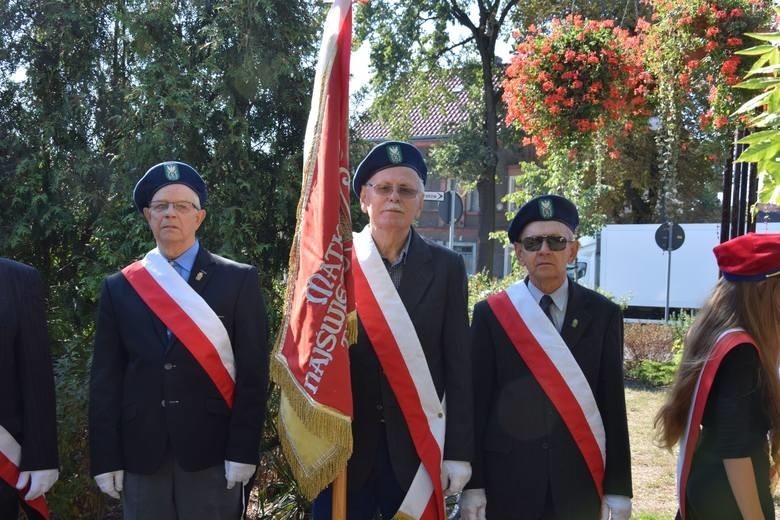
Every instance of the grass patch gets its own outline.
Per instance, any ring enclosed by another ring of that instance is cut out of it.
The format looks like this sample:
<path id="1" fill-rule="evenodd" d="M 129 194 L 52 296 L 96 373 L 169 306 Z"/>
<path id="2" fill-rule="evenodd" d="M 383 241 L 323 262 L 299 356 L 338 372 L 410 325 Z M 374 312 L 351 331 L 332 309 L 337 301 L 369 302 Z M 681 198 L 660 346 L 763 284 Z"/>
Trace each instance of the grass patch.
<path id="1" fill-rule="evenodd" d="M 653 420 L 665 397 L 665 389 L 653 388 L 648 385 L 636 384 L 628 382 L 626 388 L 626 402 L 631 448 L 633 489 L 634 493 L 632 518 L 640 520 L 673 520 L 677 509 L 676 498 L 676 479 L 675 475 L 676 455 L 656 446 L 653 441 Z"/>

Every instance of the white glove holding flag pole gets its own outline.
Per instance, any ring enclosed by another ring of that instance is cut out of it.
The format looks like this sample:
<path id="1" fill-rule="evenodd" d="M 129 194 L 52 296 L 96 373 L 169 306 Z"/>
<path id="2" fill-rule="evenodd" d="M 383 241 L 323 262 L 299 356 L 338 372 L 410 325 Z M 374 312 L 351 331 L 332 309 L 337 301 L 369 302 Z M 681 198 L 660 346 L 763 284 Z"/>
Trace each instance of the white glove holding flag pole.
<path id="1" fill-rule="evenodd" d="M 460 493 L 471 477 L 471 465 L 469 462 L 444 460 L 442 464 L 441 473 L 441 482 L 444 496 L 450 496 Z"/>
<path id="2" fill-rule="evenodd" d="M 463 520 L 486 520 L 486 495 L 484 489 L 481 488 L 477 489 L 468 489 L 463 491 L 458 502 L 460 509 L 460 518 Z"/>
<path id="3" fill-rule="evenodd" d="M 123 470 L 117 470 L 115 471 L 109 472 L 97 475 L 94 478 L 98 486 L 102 492 L 116 499 L 120 499 L 120 494 L 123 489 L 123 478 L 124 474 Z"/>
<path id="4" fill-rule="evenodd" d="M 48 469 L 46 470 L 21 471 L 16 486 L 17 490 L 23 490 L 29 482 L 30 487 L 23 500 L 29 501 L 33 500 L 48 492 L 57 480 L 59 475 L 58 469 Z"/>
<path id="5" fill-rule="evenodd" d="M 625 496 L 615 495 L 604 495 L 601 510 L 601 520 L 628 520 L 630 519 L 632 507 L 631 498 Z"/>
<path id="6" fill-rule="evenodd" d="M 225 460 L 225 476 L 227 483 L 227 489 L 232 489 L 238 481 L 245 486 L 254 474 L 256 469 L 255 465 Z"/>

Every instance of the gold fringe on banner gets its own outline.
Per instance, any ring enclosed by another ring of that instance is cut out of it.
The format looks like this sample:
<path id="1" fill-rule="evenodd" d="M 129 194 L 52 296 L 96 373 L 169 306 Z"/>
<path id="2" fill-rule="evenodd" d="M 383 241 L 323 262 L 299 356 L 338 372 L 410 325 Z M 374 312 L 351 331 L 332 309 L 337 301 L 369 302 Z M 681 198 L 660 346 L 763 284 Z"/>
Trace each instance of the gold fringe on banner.
<path id="1" fill-rule="evenodd" d="M 337 474 L 345 468 L 352 451 L 351 419 L 335 410 L 316 402 L 301 388 L 289 369 L 281 352 L 285 342 L 288 329 L 295 285 L 299 270 L 299 256 L 303 211 L 311 187 L 314 165 L 309 163 L 305 168 L 302 183 L 302 195 L 299 201 L 297 222 L 290 254 L 288 276 L 283 309 L 283 317 L 274 346 L 270 369 L 271 378 L 280 387 L 281 393 L 277 428 L 283 452 L 301 491 L 307 499 L 312 500 L 331 483 Z M 357 314 L 353 311 L 348 315 L 346 335 L 351 345 L 357 338 Z M 346 227 L 339 224 L 340 231 Z M 351 230 L 347 231 L 351 241 Z"/>
<path id="2" fill-rule="evenodd" d="M 312 500 L 326 487 L 330 484 L 339 471 L 345 468 L 352 451 L 352 436 L 350 419 L 330 408 L 314 402 L 306 393 L 301 391 L 293 377 L 282 364 L 275 360 L 271 368 L 272 378 L 280 385 L 281 393 L 277 426 L 283 452 L 301 491 L 308 500 Z"/>
<path id="3" fill-rule="evenodd" d="M 346 334 L 349 346 L 354 345 L 357 341 L 358 332 L 357 319 L 357 312 L 353 310 L 347 314 L 346 329 L 347 327 Z"/>

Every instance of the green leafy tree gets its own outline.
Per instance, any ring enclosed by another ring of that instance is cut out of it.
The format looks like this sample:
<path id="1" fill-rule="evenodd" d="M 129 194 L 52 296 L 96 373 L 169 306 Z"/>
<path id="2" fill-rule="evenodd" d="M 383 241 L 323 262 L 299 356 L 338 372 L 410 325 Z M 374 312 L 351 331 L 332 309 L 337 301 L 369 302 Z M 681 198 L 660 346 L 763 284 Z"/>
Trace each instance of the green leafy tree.
<path id="1" fill-rule="evenodd" d="M 736 111 L 735 115 L 750 115 L 746 125 L 756 131 L 739 142 L 749 145 L 737 160 L 745 162 L 753 162 L 757 164 L 759 184 L 757 203 L 764 204 L 780 205 L 780 32 L 772 32 L 746 35 L 763 43 L 740 52 L 741 55 L 754 57 L 754 61 L 744 81 L 734 86 L 760 92 Z M 779 15 L 780 8 L 776 8 Z"/>

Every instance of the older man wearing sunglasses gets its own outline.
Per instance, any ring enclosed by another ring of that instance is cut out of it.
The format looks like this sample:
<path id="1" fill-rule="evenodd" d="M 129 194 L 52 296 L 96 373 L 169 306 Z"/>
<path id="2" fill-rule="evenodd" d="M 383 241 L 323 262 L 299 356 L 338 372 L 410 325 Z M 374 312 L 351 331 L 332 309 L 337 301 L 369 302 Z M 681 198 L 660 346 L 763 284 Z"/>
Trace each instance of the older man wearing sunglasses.
<path id="1" fill-rule="evenodd" d="M 519 261 L 528 272 L 527 278 L 475 305 L 471 331 L 474 375 L 476 453 L 471 480 L 460 501 L 463 519 L 563 519 L 629 519 L 632 493 L 629 444 L 623 385 L 623 319 L 618 305 L 567 278 L 567 265 L 575 260 L 579 246 L 574 235 L 580 220 L 575 206 L 564 197 L 545 195 L 530 200 L 518 212 L 507 230 Z"/>

